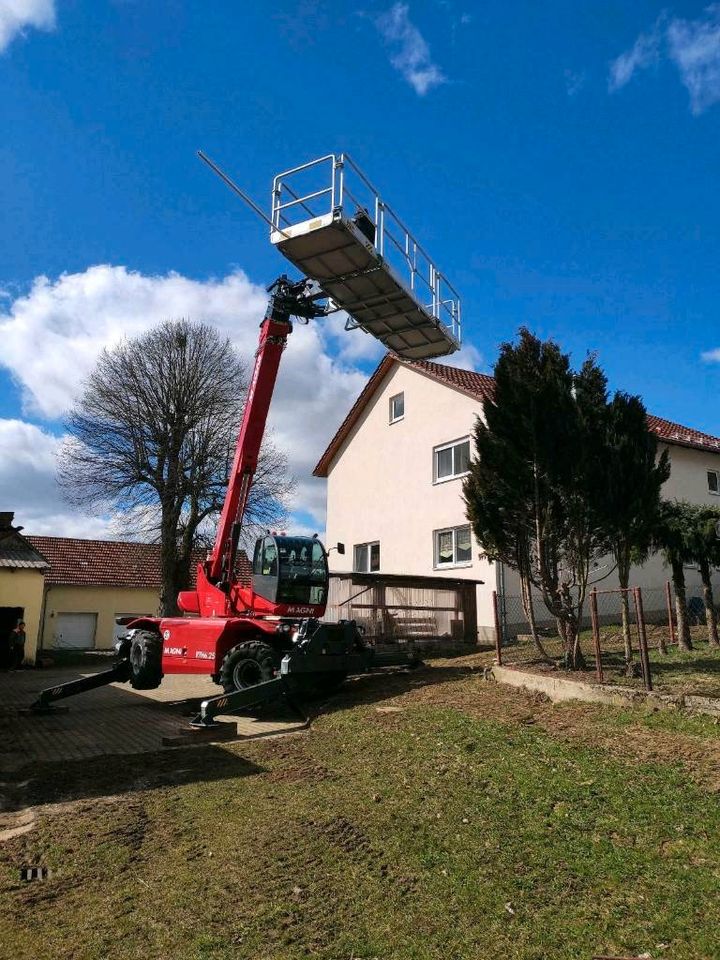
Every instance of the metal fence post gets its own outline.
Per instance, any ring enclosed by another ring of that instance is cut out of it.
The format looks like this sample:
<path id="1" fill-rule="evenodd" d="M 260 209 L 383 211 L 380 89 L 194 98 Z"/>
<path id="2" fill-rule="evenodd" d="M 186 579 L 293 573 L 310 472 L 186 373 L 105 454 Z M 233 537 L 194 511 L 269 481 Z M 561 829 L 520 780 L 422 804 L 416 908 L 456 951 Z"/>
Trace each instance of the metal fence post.
<path id="1" fill-rule="evenodd" d="M 665 584 L 665 589 L 669 628 L 671 645 L 676 643 L 676 638 L 674 626 L 671 587 L 669 579 Z M 660 637 L 659 648 L 661 653 L 667 654 L 667 648 L 661 632 Z"/>
<path id="2" fill-rule="evenodd" d="M 645 625 L 641 587 L 635 587 L 634 592 L 637 620 L 641 665 L 645 688 L 648 692 L 652 690 L 652 682 Z"/>
<path id="3" fill-rule="evenodd" d="M 602 666 L 600 636 L 597 601 L 597 589 L 593 588 L 590 593 L 590 603 L 592 630 L 594 647 L 596 671 L 596 677 L 599 683 L 604 682 L 604 678 Z"/>
<path id="4" fill-rule="evenodd" d="M 500 621 L 498 605 L 498 598 L 497 591 L 492 591 L 492 597 L 494 618 L 495 636 L 496 662 L 500 667 L 502 664 L 502 640 L 500 628 Z"/>

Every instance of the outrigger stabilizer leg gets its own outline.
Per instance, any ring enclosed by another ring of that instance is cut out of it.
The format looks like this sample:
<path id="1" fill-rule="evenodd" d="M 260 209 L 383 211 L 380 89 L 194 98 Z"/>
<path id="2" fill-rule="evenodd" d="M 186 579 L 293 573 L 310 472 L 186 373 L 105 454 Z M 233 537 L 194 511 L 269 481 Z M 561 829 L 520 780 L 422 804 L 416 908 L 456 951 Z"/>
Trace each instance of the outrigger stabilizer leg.
<path id="1" fill-rule="evenodd" d="M 73 696 L 114 682 L 126 682 L 130 677 L 130 665 L 129 660 L 125 659 L 120 661 L 111 669 L 74 680 L 43 690 L 36 701 L 30 706 L 29 711 L 35 714 L 48 714 L 54 711 L 53 702 Z"/>
<path id="2" fill-rule="evenodd" d="M 237 690 L 202 701 L 198 715 L 190 722 L 191 726 L 197 728 L 206 728 L 220 726 L 215 718 L 220 715 L 229 714 L 261 704 L 282 698 L 289 702 L 292 707 L 306 719 L 298 709 L 290 696 L 284 676 L 280 675 L 272 679 L 247 688 Z"/>

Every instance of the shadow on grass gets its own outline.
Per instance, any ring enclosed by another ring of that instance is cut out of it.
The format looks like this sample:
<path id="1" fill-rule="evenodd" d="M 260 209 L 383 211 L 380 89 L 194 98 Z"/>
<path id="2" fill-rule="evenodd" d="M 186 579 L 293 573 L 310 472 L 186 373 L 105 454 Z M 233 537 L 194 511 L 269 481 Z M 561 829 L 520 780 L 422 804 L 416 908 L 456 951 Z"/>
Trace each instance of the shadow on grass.
<path id="1" fill-rule="evenodd" d="M 670 659 L 653 658 L 651 665 L 653 673 L 662 674 L 697 674 L 716 675 L 720 680 L 720 658 L 699 658 L 690 653 L 682 657 L 678 656 Z"/>
<path id="2" fill-rule="evenodd" d="M 129 794 L 144 790 L 233 779 L 266 773 L 264 768 L 229 751 L 213 745 L 173 749 L 169 751 L 108 757 L 104 756 L 81 760 L 36 764 L 23 770 L 24 781 L 20 790 L 10 790 L 5 798 L 4 809 L 10 812 L 30 806 L 57 804 Z"/>
<path id="3" fill-rule="evenodd" d="M 350 678 L 330 697 L 314 700 L 305 704 L 311 716 L 316 715 L 321 712 L 325 714 L 349 709 L 359 705 L 373 704 L 397 697 L 412 690 L 439 684 L 445 684 L 464 680 L 477 671 L 466 665 L 436 664 L 423 665 L 411 670 L 390 669 Z"/>

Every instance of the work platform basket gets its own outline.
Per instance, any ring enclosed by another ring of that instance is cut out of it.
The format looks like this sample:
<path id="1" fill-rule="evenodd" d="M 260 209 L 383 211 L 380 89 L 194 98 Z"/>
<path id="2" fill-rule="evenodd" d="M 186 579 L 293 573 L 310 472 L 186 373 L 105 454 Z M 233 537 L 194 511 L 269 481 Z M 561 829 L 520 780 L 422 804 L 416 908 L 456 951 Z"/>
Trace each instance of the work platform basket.
<path id="1" fill-rule="evenodd" d="M 306 276 L 318 282 L 324 293 L 349 316 L 348 327 L 359 327 L 379 340 L 390 350 L 404 358 L 419 359 L 448 355 L 459 349 L 461 341 L 461 311 L 459 295 L 429 256 L 349 156 L 330 154 L 277 175 L 273 181 L 271 241 Z"/>

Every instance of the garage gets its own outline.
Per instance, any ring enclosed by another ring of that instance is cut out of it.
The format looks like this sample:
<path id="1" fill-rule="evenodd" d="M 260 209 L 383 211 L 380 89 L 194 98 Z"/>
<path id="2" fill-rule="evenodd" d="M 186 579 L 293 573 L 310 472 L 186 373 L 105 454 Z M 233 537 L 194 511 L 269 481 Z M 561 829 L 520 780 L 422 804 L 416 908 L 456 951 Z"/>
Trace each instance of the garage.
<path id="1" fill-rule="evenodd" d="M 60 650 L 85 650 L 94 648 L 97 622 L 97 613 L 58 613 L 56 616 L 53 637 L 53 648 Z"/>

